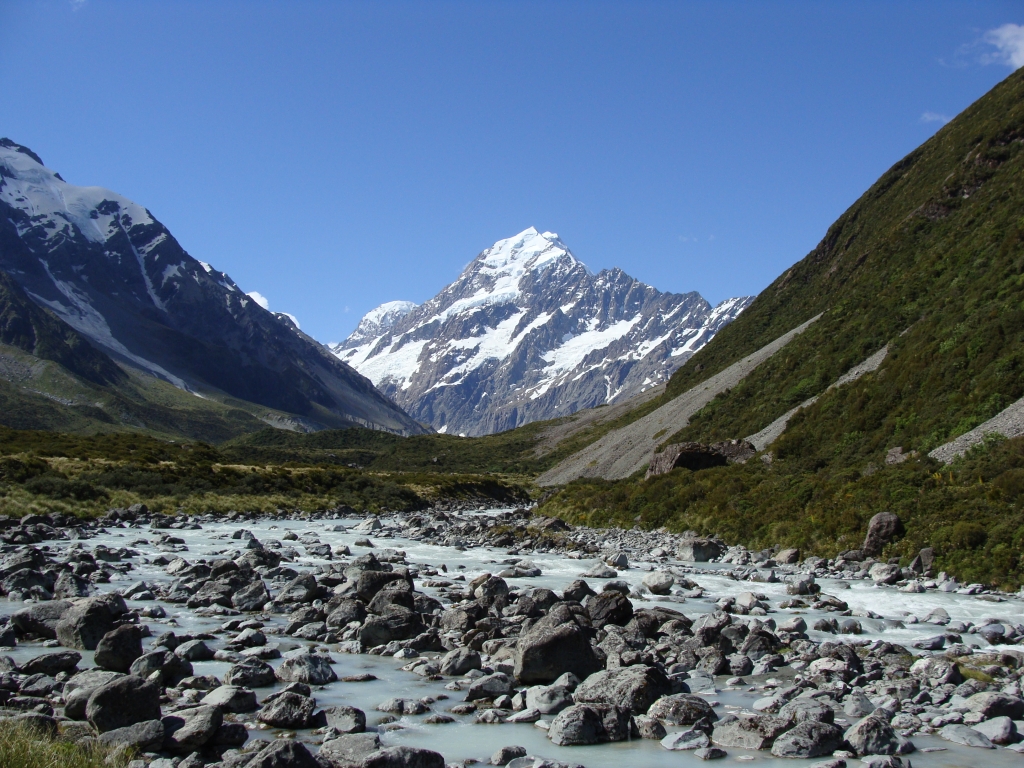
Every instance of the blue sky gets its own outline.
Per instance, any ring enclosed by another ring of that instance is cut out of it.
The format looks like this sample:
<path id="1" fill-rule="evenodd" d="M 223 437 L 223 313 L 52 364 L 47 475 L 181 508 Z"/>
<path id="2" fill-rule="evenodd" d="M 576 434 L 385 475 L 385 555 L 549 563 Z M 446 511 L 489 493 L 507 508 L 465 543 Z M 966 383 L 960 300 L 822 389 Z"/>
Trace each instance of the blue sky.
<path id="1" fill-rule="evenodd" d="M 576 255 L 594 270 L 616 266 L 664 291 L 698 290 L 711 301 L 757 292 L 816 245 L 828 227 L 880 174 L 1024 61 L 1024 7 L 1018 2 L 301 2 L 6 1 L 0 4 L 0 133 L 34 149 L 71 184 L 107 186 L 151 209 L 193 256 L 229 273 L 244 290 L 265 294 L 272 309 L 295 314 L 305 330 L 324 342 L 344 338 L 364 312 L 386 300 L 428 300 L 482 249 L 529 226 L 558 232 Z"/>

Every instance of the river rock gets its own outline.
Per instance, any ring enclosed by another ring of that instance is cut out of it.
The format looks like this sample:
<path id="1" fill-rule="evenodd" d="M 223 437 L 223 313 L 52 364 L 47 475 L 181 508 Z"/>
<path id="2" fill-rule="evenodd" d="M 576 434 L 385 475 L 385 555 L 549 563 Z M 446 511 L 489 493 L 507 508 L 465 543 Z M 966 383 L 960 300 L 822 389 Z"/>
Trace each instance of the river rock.
<path id="1" fill-rule="evenodd" d="M 804 720 L 791 729 L 776 737 L 771 750 L 772 756 L 788 758 L 808 758 L 828 755 L 840 748 L 843 742 L 843 731 L 834 725 L 816 720 Z"/>
<path id="2" fill-rule="evenodd" d="M 514 685 L 513 680 L 503 673 L 497 672 L 476 679 L 471 685 L 467 693 L 466 700 L 471 701 L 482 699 L 495 699 L 500 696 L 509 695 L 514 692 Z"/>
<path id="3" fill-rule="evenodd" d="M 710 737 L 702 730 L 688 729 L 683 731 L 673 733 L 664 737 L 660 742 L 661 746 L 666 749 L 672 751 L 681 751 L 694 750 L 706 747 L 710 745 Z"/>
<path id="4" fill-rule="evenodd" d="M 194 672 L 191 663 L 175 655 L 172 651 L 158 650 L 144 654 L 133 661 L 129 669 L 130 674 L 145 678 L 156 672 L 160 672 L 160 681 L 165 686 L 175 686 L 185 678 L 193 676 Z"/>
<path id="5" fill-rule="evenodd" d="M 573 692 L 576 703 L 587 703 L 624 706 L 634 714 L 645 714 L 655 701 L 672 693 L 672 685 L 666 676 L 656 668 L 639 665 L 601 671 L 590 676 Z"/>
<path id="6" fill-rule="evenodd" d="M 198 750 L 211 740 L 223 722 L 222 712 L 218 707 L 200 706 L 192 709 L 180 711 L 162 718 L 165 731 L 164 750 L 179 754 L 189 754 Z"/>
<path id="7" fill-rule="evenodd" d="M 711 723 L 719 718 L 707 700 L 699 696 L 688 694 L 673 694 L 658 699 L 649 708 L 647 714 L 671 725 L 692 725 L 705 718 Z"/>
<path id="8" fill-rule="evenodd" d="M 552 627 L 548 620 L 554 617 L 550 613 L 519 638 L 514 655 L 514 675 L 522 684 L 550 683 L 568 670 L 580 678 L 585 678 L 602 667 L 584 631 L 576 622 L 565 622 Z"/>
<path id="9" fill-rule="evenodd" d="M 224 678 L 224 683 L 247 688 L 254 688 L 272 686 L 276 681 L 276 676 L 273 668 L 264 661 L 253 658 L 246 658 L 228 670 Z"/>
<path id="10" fill-rule="evenodd" d="M 491 757 L 489 763 L 495 766 L 504 766 L 513 760 L 519 758 L 526 756 L 527 751 L 524 747 L 518 746 L 505 746 L 496 751 Z"/>
<path id="11" fill-rule="evenodd" d="M 472 670 L 481 668 L 481 658 L 478 652 L 468 647 L 461 647 L 448 652 L 443 658 L 439 669 L 441 674 L 448 676 L 461 676 Z"/>
<path id="12" fill-rule="evenodd" d="M 324 685 L 337 680 L 337 676 L 330 664 L 330 660 L 325 656 L 311 653 L 304 649 L 288 654 L 275 673 L 277 678 L 284 682 L 301 682 L 310 685 Z"/>
<path id="13" fill-rule="evenodd" d="M 244 768 L 322 768 L 322 766 L 303 744 L 297 741 L 284 739 L 271 741 L 244 764 Z"/>
<path id="14" fill-rule="evenodd" d="M 556 746 L 570 746 L 622 741 L 631 737 L 634 728 L 629 710 L 622 707 L 581 704 L 577 704 L 564 710 L 555 717 L 548 730 L 548 737 Z"/>
<path id="15" fill-rule="evenodd" d="M 361 764 L 361 768 L 445 768 L 445 762 L 442 755 L 430 750 L 407 746 L 397 746 L 376 751 L 364 758 Z"/>
<path id="16" fill-rule="evenodd" d="M 993 749 L 996 747 L 987 736 L 971 727 L 961 724 L 950 724 L 945 726 L 940 730 L 938 735 L 942 738 L 948 741 L 970 747 Z"/>
<path id="17" fill-rule="evenodd" d="M 1021 697 L 999 692 L 979 692 L 967 698 L 966 705 L 970 711 L 979 713 L 986 719 L 1003 716 L 1008 717 L 1013 720 L 1020 720 L 1024 715 L 1024 701 Z"/>
<path id="18" fill-rule="evenodd" d="M 11 616 L 11 621 L 22 635 L 35 635 L 49 639 L 56 639 L 56 626 L 65 613 L 71 609 L 72 603 L 68 600 L 54 600 L 35 604 L 17 611 Z"/>
<path id="19" fill-rule="evenodd" d="M 82 658 L 81 654 L 75 651 L 62 651 L 37 656 L 22 664 L 19 669 L 22 674 L 28 675 L 43 674 L 52 677 L 62 672 L 70 672 L 75 669 Z"/>
<path id="20" fill-rule="evenodd" d="M 231 596 L 231 606 L 237 610 L 247 612 L 261 610 L 265 604 L 271 600 L 270 594 L 264 582 L 260 578 L 234 592 Z"/>
<path id="21" fill-rule="evenodd" d="M 894 584 L 901 579 L 901 569 L 898 565 L 894 565 L 886 563 L 875 563 L 869 570 L 868 574 L 875 584 L 882 584 L 889 585 Z"/>
<path id="22" fill-rule="evenodd" d="M 772 746 L 775 739 L 787 729 L 788 722 L 779 718 L 767 715 L 740 718 L 715 726 L 712 736 L 714 743 L 720 746 L 757 750 L 766 749 Z"/>
<path id="23" fill-rule="evenodd" d="M 113 629 L 116 620 L 128 610 L 121 595 L 110 593 L 105 595 L 81 600 L 66 611 L 56 625 L 56 637 L 63 646 L 83 650 L 95 650 L 102 637 Z"/>
<path id="24" fill-rule="evenodd" d="M 796 723 L 811 721 L 833 724 L 835 713 L 832 708 L 810 698 L 796 698 L 784 704 L 777 713 L 780 718 Z"/>
<path id="25" fill-rule="evenodd" d="M 642 581 L 643 585 L 653 594 L 660 595 L 665 595 L 670 593 L 671 589 L 675 582 L 674 577 L 669 573 L 662 571 L 653 571 L 645 575 Z"/>
<path id="26" fill-rule="evenodd" d="M 904 527 L 898 516 L 891 512 L 886 511 L 878 513 L 872 517 L 868 525 L 868 530 L 861 551 L 864 557 L 876 557 L 880 555 L 885 545 L 890 543 L 904 533 Z"/>
<path id="27" fill-rule="evenodd" d="M 332 768 L 359 768 L 363 759 L 381 748 L 380 740 L 376 733 L 360 733 L 356 734 L 348 734 L 324 741 L 320 750 L 320 756 L 328 761 Z"/>
<path id="28" fill-rule="evenodd" d="M 633 616 L 634 611 L 631 603 L 627 597 L 617 590 L 608 590 L 587 599 L 586 606 L 591 618 L 592 623 L 595 628 L 601 628 L 609 624 L 625 626 Z"/>
<path id="29" fill-rule="evenodd" d="M 102 668 L 118 672 L 127 673 L 133 662 L 143 655 L 141 630 L 136 626 L 132 625 L 122 625 L 103 635 L 96 647 L 94 658 L 96 665 Z"/>
<path id="30" fill-rule="evenodd" d="M 858 755 L 894 755 L 899 752 L 900 744 L 899 738 L 889 723 L 879 717 L 868 715 L 849 728 L 843 736 Z"/>
<path id="31" fill-rule="evenodd" d="M 277 601 L 282 603 L 301 602 L 311 602 L 316 598 L 318 591 L 318 585 L 314 576 L 310 573 L 304 572 L 293 578 L 281 591 L 277 597 Z"/>
<path id="32" fill-rule="evenodd" d="M 149 720 L 160 719 L 160 686 L 155 682 L 146 680 L 133 675 L 127 675 L 115 679 L 93 690 L 86 704 L 86 717 L 100 733 Z"/>
<path id="33" fill-rule="evenodd" d="M 202 704 L 209 706 L 216 706 L 226 712 L 237 713 L 245 713 L 255 711 L 258 707 L 256 695 L 253 691 L 243 687 L 232 685 L 222 685 L 212 690 L 203 697 Z"/>
<path id="34" fill-rule="evenodd" d="M 274 727 L 295 729 L 312 727 L 316 702 L 311 698 L 294 693 L 286 692 L 277 696 L 264 706 L 256 716 L 258 720 Z"/>
<path id="35" fill-rule="evenodd" d="M 366 715 L 362 710 L 349 706 L 340 705 L 325 709 L 324 714 L 327 726 L 342 734 L 363 733 L 366 729 Z"/>
<path id="36" fill-rule="evenodd" d="M 535 686 L 528 688 L 526 692 L 525 703 L 527 709 L 535 709 L 542 714 L 556 714 L 574 703 L 571 691 L 566 687 L 559 685 Z"/>
<path id="37" fill-rule="evenodd" d="M 123 676 L 119 673 L 97 669 L 92 669 L 76 673 L 72 678 L 65 683 L 62 694 L 65 702 L 64 712 L 65 716 L 73 720 L 85 720 L 88 699 L 92 692 L 101 686 L 113 680 Z"/>
<path id="38" fill-rule="evenodd" d="M 121 728 L 114 729 L 101 734 L 97 740 L 102 746 L 115 747 L 123 746 L 133 748 L 139 751 L 149 752 L 161 749 L 165 738 L 165 729 L 161 720 L 155 719 L 137 723 Z"/>
<path id="39" fill-rule="evenodd" d="M 707 562 L 721 556 L 725 552 L 726 548 L 724 544 L 716 539 L 695 537 L 683 540 L 677 550 L 676 555 L 679 560 L 694 562 Z"/>
<path id="40" fill-rule="evenodd" d="M 1018 742 L 1018 732 L 1015 722 L 1007 716 L 999 716 L 970 726 L 975 730 L 987 737 L 993 743 L 1001 746 Z"/>

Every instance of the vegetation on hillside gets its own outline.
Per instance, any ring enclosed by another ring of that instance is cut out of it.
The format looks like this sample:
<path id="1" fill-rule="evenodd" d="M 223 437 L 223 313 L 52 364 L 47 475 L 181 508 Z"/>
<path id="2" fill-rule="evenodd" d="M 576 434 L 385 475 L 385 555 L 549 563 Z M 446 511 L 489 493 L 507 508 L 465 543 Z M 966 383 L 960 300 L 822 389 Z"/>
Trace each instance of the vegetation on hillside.
<path id="1" fill-rule="evenodd" d="M 682 469 L 646 482 L 637 477 L 617 483 L 584 480 L 567 486 L 542 507 L 574 520 L 718 532 L 730 541 L 755 546 L 796 545 L 823 556 L 857 546 L 873 513 L 892 508 L 907 522 L 908 534 L 894 551 L 908 557 L 917 546 L 935 546 L 942 565 L 961 578 L 1016 586 L 1023 580 L 1024 520 L 1018 510 L 1019 440 L 989 447 L 947 469 L 926 458 L 888 468 L 883 460 L 895 446 L 921 455 L 989 419 L 1024 394 L 1024 71 L 1016 72 L 889 171 L 833 225 L 817 249 L 785 273 L 671 378 L 664 399 L 675 397 L 821 311 L 822 318 L 734 388 L 719 396 L 665 443 L 689 440 L 708 442 L 751 435 L 832 383 L 842 374 L 888 343 L 890 352 L 880 369 L 845 387 L 830 391 L 792 419 L 784 435 L 770 447 L 770 463 L 757 461 L 694 473 Z"/>
<path id="2" fill-rule="evenodd" d="M 311 461 L 266 462 L 248 455 L 237 446 L 227 452 L 198 441 L 170 442 L 139 434 L 123 433 L 89 436 L 0 429 L 0 514 L 20 516 L 29 512 L 57 512 L 80 515 L 97 515 L 110 508 L 142 503 L 157 511 L 209 512 L 333 509 L 341 505 L 371 511 L 420 509 L 439 499 L 487 500 L 498 505 L 526 503 L 530 495 L 519 478 L 467 472 L 453 473 L 361 469 Z M 355 430 L 370 442 L 377 433 Z"/>
<path id="3" fill-rule="evenodd" d="M 131 751 L 120 751 L 94 743 L 85 746 L 50 735 L 30 725 L 9 721 L 0 723 L 0 765 L 4 768 L 121 768 L 129 762 Z"/>

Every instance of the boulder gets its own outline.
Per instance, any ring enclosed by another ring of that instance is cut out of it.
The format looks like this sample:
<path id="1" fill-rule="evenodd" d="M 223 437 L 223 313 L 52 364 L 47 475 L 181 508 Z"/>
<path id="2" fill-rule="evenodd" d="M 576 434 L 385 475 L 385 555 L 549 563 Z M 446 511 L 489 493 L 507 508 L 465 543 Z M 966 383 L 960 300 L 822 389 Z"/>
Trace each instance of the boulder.
<path id="1" fill-rule="evenodd" d="M 94 658 L 95 664 L 99 667 L 109 670 L 124 673 L 128 672 L 132 663 L 143 654 L 141 630 L 137 626 L 126 624 L 107 632 L 100 640 L 96 647 Z"/>
<path id="2" fill-rule="evenodd" d="M 244 764 L 244 768 L 323 768 L 316 759 L 301 742 L 286 739 L 271 741 L 246 762 Z"/>
<path id="3" fill-rule="evenodd" d="M 72 603 L 68 600 L 52 600 L 54 601 L 43 602 L 18 610 L 12 615 L 11 620 L 14 625 L 22 635 L 34 635 L 50 639 L 57 639 L 56 626 L 65 613 L 71 609 Z"/>
<path id="4" fill-rule="evenodd" d="M 543 714 L 556 714 L 574 703 L 572 694 L 566 687 L 557 685 L 549 686 L 534 686 L 527 689 L 525 699 L 526 709 L 534 709 Z"/>
<path id="5" fill-rule="evenodd" d="M 593 744 L 627 740 L 631 737 L 634 728 L 629 710 L 622 707 L 582 704 L 577 704 L 564 710 L 555 717 L 548 730 L 548 737 L 556 746 L 571 746 Z"/>
<path id="6" fill-rule="evenodd" d="M 514 681 L 503 673 L 497 672 L 475 679 L 467 692 L 466 700 L 470 701 L 482 699 L 494 699 L 504 695 L 509 695 L 514 692 Z"/>
<path id="7" fill-rule="evenodd" d="M 585 632 L 578 624 L 571 622 L 550 626 L 542 620 L 519 638 L 514 655 L 514 675 L 522 684 L 550 683 L 567 671 L 582 679 L 599 670 L 603 665 L 596 655 Z"/>
<path id="8" fill-rule="evenodd" d="M 199 750 L 213 738 L 223 721 L 222 711 L 217 707 L 207 706 L 200 706 L 187 710 L 181 710 L 162 719 L 165 731 L 164 750 L 179 754 L 189 754 Z"/>
<path id="9" fill-rule="evenodd" d="M 448 676 L 461 676 L 472 670 L 481 668 L 481 658 L 478 652 L 468 647 L 461 647 L 448 652 L 443 658 L 439 669 L 441 674 Z"/>
<path id="10" fill-rule="evenodd" d="M 131 663 L 129 670 L 131 675 L 147 678 L 155 672 L 159 672 L 161 684 L 165 686 L 175 686 L 183 679 L 193 676 L 194 672 L 191 663 L 175 655 L 172 651 L 158 650 L 144 654 Z"/>
<path id="11" fill-rule="evenodd" d="M 876 563 L 869 568 L 868 576 L 877 584 L 882 584 L 889 585 L 894 584 L 901 579 L 902 570 L 899 566 L 886 563 Z"/>
<path id="12" fill-rule="evenodd" d="M 137 723 L 121 728 L 114 729 L 101 734 L 97 740 L 102 745 L 110 747 L 128 747 L 143 752 L 151 752 L 161 749 L 165 738 L 165 729 L 161 720 L 155 719 Z"/>
<path id="13" fill-rule="evenodd" d="M 631 666 L 605 670 L 595 673 L 583 681 L 574 693 L 575 702 L 580 703 L 614 705 L 627 708 L 632 714 L 645 714 L 655 701 L 672 693 L 672 684 L 662 672 L 654 667 L 639 664 Z"/>
<path id="14" fill-rule="evenodd" d="M 65 599 L 85 597 L 89 596 L 92 592 L 92 588 L 89 582 L 75 574 L 69 570 L 63 570 L 57 578 L 53 588 L 54 597 L 58 599 Z"/>
<path id="15" fill-rule="evenodd" d="M 496 751 L 491 757 L 489 764 L 496 766 L 504 766 L 515 759 L 525 757 L 527 753 L 526 748 L 519 746 L 505 746 Z"/>
<path id="16" fill-rule="evenodd" d="M 677 550 L 676 555 L 678 559 L 693 562 L 707 562 L 721 556 L 725 552 L 726 548 L 724 544 L 718 540 L 702 537 L 693 537 L 682 541 Z"/>
<path id="17" fill-rule="evenodd" d="M 364 758 L 379 750 L 381 746 L 379 738 L 376 733 L 369 733 L 348 734 L 324 741 L 320 750 L 320 756 L 327 761 L 332 768 L 359 768 Z"/>
<path id="18" fill-rule="evenodd" d="M 972 728 L 988 738 L 993 744 L 1004 745 L 1018 742 L 1018 733 L 1015 722 L 1007 716 L 999 716 L 973 725 Z"/>
<path id="19" fill-rule="evenodd" d="M 233 685 L 222 685 L 212 690 L 203 697 L 202 704 L 208 706 L 216 706 L 225 712 L 236 713 L 245 713 L 255 711 L 258 707 L 257 698 L 254 692 L 246 688 Z"/>
<path id="20" fill-rule="evenodd" d="M 301 682 L 310 685 L 324 685 L 337 680 L 337 676 L 330 664 L 330 659 L 326 656 L 310 653 L 304 649 L 299 651 L 288 654 L 284 660 L 275 672 L 277 679 L 284 682 Z"/>
<path id="21" fill-rule="evenodd" d="M 966 705 L 970 711 L 979 713 L 986 719 L 1003 716 L 1008 717 L 1013 720 L 1019 720 L 1024 718 L 1024 701 L 1021 697 L 1000 692 L 979 692 L 967 698 Z"/>
<path id="22" fill-rule="evenodd" d="M 363 759 L 360 768 L 445 768 L 445 762 L 442 755 L 430 750 L 407 746 L 397 746 L 375 751 Z"/>
<path id="23" fill-rule="evenodd" d="M 940 730 L 938 735 L 945 740 L 965 746 L 980 748 L 993 749 L 996 747 L 989 738 L 982 733 L 966 725 L 960 724 L 950 724 L 945 726 Z"/>
<path id="24" fill-rule="evenodd" d="M 788 731 L 776 737 L 771 750 L 772 756 L 787 758 L 805 758 L 829 755 L 840 748 L 843 742 L 843 732 L 837 726 L 817 720 L 804 720 Z"/>
<path id="25" fill-rule="evenodd" d="M 362 623 L 366 618 L 367 614 L 366 606 L 362 602 L 352 599 L 346 599 L 341 601 L 338 605 L 326 618 L 326 623 L 329 628 L 343 628 L 353 621 Z"/>
<path id="26" fill-rule="evenodd" d="M 340 705 L 325 709 L 324 714 L 327 726 L 342 734 L 352 734 L 366 732 L 366 716 L 363 711 L 354 707 Z"/>
<path id="27" fill-rule="evenodd" d="M 311 602 L 317 597 L 318 589 L 318 585 L 314 576 L 311 573 L 305 572 L 299 574 L 286 585 L 277 596 L 277 601 L 282 603 L 301 602 Z"/>
<path id="28" fill-rule="evenodd" d="M 586 606 L 591 618 L 592 623 L 595 628 L 601 628 L 609 624 L 625 626 L 633 616 L 633 606 L 627 597 L 617 590 L 609 590 L 589 598 Z"/>
<path id="29" fill-rule="evenodd" d="M 779 565 L 789 565 L 798 563 L 801 555 L 800 549 L 796 548 L 781 549 L 775 556 L 774 559 Z"/>
<path id="30" fill-rule="evenodd" d="M 260 578 L 233 593 L 231 597 L 231 606 L 240 611 L 260 611 L 265 604 L 271 600 L 270 594 L 265 584 Z"/>
<path id="31" fill-rule="evenodd" d="M 195 639 L 180 644 L 174 650 L 175 655 L 182 659 L 189 661 L 206 661 L 214 659 L 215 653 L 202 639 Z"/>
<path id="32" fill-rule="evenodd" d="M 660 741 L 661 746 L 666 749 L 672 751 L 685 751 L 708 747 L 711 742 L 709 736 L 703 730 L 693 729 L 687 729 L 687 730 L 676 732 L 666 736 Z"/>
<path id="33" fill-rule="evenodd" d="M 674 577 L 669 573 L 662 571 L 652 571 L 644 576 L 642 583 L 652 594 L 661 595 L 669 594 L 675 582 Z"/>
<path id="34" fill-rule="evenodd" d="M 148 720 L 160 719 L 160 687 L 157 683 L 132 675 L 119 677 L 93 690 L 88 699 L 86 706 L 86 716 L 90 723 L 101 733 Z"/>
<path id="35" fill-rule="evenodd" d="M 101 639 L 114 628 L 116 620 L 128 610 L 121 595 L 111 593 L 105 595 L 81 600 L 64 613 L 56 625 L 56 637 L 64 647 L 82 650 L 95 650 Z"/>
<path id="36" fill-rule="evenodd" d="M 795 698 L 782 706 L 777 713 L 778 717 L 796 723 L 811 721 L 826 723 L 833 723 L 835 714 L 833 709 L 811 698 Z"/>
<path id="37" fill-rule="evenodd" d="M 888 722 L 876 716 L 869 715 L 856 723 L 845 732 L 844 737 L 847 742 L 858 755 L 894 755 L 899 752 L 900 744 L 900 739 Z"/>
<path id="38" fill-rule="evenodd" d="M 267 687 L 273 685 L 277 679 L 273 668 L 264 661 L 253 658 L 247 658 L 230 668 L 224 677 L 224 683 L 247 688 Z"/>
<path id="39" fill-rule="evenodd" d="M 69 672 L 74 671 L 82 658 L 81 654 L 75 651 L 63 651 L 43 655 L 35 657 L 20 665 L 19 670 L 22 674 L 28 675 L 43 674 L 52 677 L 62 672 Z"/>
<path id="40" fill-rule="evenodd" d="M 904 527 L 898 516 L 891 512 L 886 511 L 878 513 L 872 517 L 868 525 L 868 530 L 861 551 L 864 557 L 876 557 L 880 555 L 884 547 L 905 532 Z"/>
<path id="41" fill-rule="evenodd" d="M 315 701 L 311 698 L 294 693 L 286 692 L 275 697 L 260 710 L 256 716 L 258 720 L 274 727 L 295 729 L 302 728 L 308 728 L 313 726 L 313 716 L 316 706 Z"/>
<path id="42" fill-rule="evenodd" d="M 715 744 L 725 747 L 731 747 L 756 750 L 767 749 L 771 747 L 775 739 L 787 729 L 789 723 L 779 718 L 767 715 L 760 715 L 747 718 L 740 718 L 716 725 L 712 734 L 712 738 Z"/>
<path id="43" fill-rule="evenodd" d="M 94 690 L 111 681 L 123 676 L 119 673 L 96 669 L 92 669 L 77 673 L 65 683 L 62 694 L 65 702 L 64 712 L 65 716 L 73 720 L 85 720 L 88 698 Z"/>
<path id="44" fill-rule="evenodd" d="M 714 722 L 719 718 L 707 700 L 699 696 L 688 694 L 673 694 L 658 699 L 650 707 L 647 712 L 649 716 L 665 722 L 671 725 L 692 725 L 705 718 L 710 722 Z"/>

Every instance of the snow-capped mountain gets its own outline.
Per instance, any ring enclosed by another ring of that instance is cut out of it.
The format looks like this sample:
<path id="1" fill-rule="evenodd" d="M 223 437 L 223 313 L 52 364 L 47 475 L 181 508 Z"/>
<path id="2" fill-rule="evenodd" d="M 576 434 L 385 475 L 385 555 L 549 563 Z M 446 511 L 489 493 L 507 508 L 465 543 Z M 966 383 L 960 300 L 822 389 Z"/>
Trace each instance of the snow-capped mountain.
<path id="1" fill-rule="evenodd" d="M 44 306 L 117 361 L 163 379 L 195 394 L 222 394 L 300 416 L 309 427 L 362 425 L 403 433 L 419 433 L 424 429 L 376 390 L 370 382 L 302 332 L 289 317 L 270 313 L 238 288 L 229 276 L 187 254 L 167 229 L 147 209 L 107 189 L 69 185 L 30 150 L 7 139 L 0 139 L 0 266 L 36 304 Z"/>
<path id="2" fill-rule="evenodd" d="M 615 268 L 593 275 L 553 232 L 540 233 L 532 227 L 485 250 L 470 263 L 458 278 L 427 303 L 389 302 L 368 313 L 346 341 L 332 346 L 333 353 L 368 377 L 385 393 L 415 418 L 443 432 L 478 435 L 509 429 L 532 421 L 571 414 L 578 410 L 629 398 L 663 381 L 746 307 L 753 297 L 733 298 L 712 307 L 697 293 L 662 293 Z"/>

